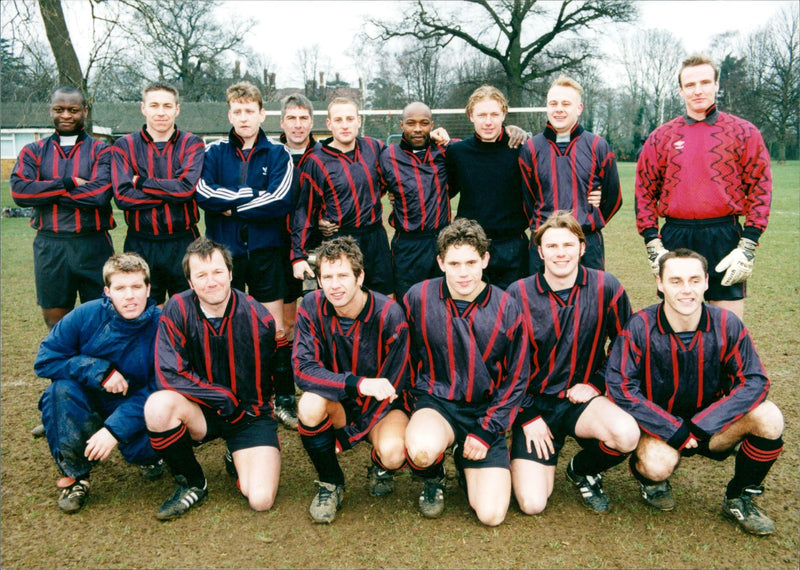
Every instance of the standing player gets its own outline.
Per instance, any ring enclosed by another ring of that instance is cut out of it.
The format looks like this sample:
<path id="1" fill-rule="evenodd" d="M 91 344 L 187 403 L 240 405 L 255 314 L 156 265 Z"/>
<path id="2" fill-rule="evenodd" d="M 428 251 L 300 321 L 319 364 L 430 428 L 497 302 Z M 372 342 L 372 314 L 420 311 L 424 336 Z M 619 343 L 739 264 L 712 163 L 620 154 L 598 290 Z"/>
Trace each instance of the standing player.
<path id="1" fill-rule="evenodd" d="M 295 93 L 285 97 L 281 101 L 281 108 L 280 125 L 283 132 L 280 136 L 280 142 L 284 144 L 291 155 L 295 166 L 298 166 L 304 155 L 313 148 L 316 143 L 312 133 L 313 123 L 313 106 L 310 100 L 302 94 Z"/>
<path id="2" fill-rule="evenodd" d="M 495 526 L 503 522 L 510 502 L 511 478 L 505 432 L 511 427 L 529 378 L 528 340 L 518 304 L 501 290 L 482 281 L 482 274 L 489 262 L 489 241 L 476 221 L 458 218 L 438 234 L 438 259 L 444 277 L 427 280 L 412 287 L 404 297 L 411 333 L 415 375 L 412 395 L 415 401 L 414 410 L 406 432 L 407 457 L 411 468 L 425 480 L 419 503 L 422 514 L 430 518 L 440 516 L 444 507 L 445 474 L 443 462 L 445 450 L 456 443 L 453 453 L 460 479 L 462 469 L 470 505 L 484 525 Z"/>
<path id="3" fill-rule="evenodd" d="M 251 83 L 241 82 L 227 88 L 228 116 L 232 128 L 227 137 L 207 146 L 201 179 L 196 194 L 198 205 L 205 210 L 206 236 L 225 245 L 233 255 L 233 288 L 247 292 L 267 308 L 275 321 L 277 349 L 274 369 L 275 413 L 287 427 L 295 429 L 297 424 L 295 390 L 291 367 L 291 347 L 287 340 L 283 323 L 283 304 L 288 292 L 285 273 L 288 265 L 283 232 L 287 216 L 292 206 L 293 163 L 285 147 L 271 143 L 260 126 L 265 119 L 260 90 Z"/>
<path id="4" fill-rule="evenodd" d="M 758 535 L 774 533 L 774 524 L 752 501 L 765 490 L 761 484 L 782 450 L 783 417 L 776 405 L 767 400 L 769 383 L 747 329 L 731 311 L 702 303 L 709 279 L 706 259 L 693 251 L 680 248 L 662 256 L 659 262 L 658 288 L 665 300 L 633 315 L 614 345 L 608 362 L 606 380 L 610 397 L 637 420 L 642 431 L 640 441 L 630 463 L 631 471 L 640 484 L 644 501 L 662 511 L 673 510 L 675 503 L 668 480 L 683 457 L 699 454 L 717 460 L 722 460 L 736 452 L 734 476 L 728 483 L 723 503 L 723 514 L 737 521 L 745 531 Z"/>
<path id="5" fill-rule="evenodd" d="M 449 145 L 446 158 L 449 193 L 451 197 L 461 193 L 457 216 L 477 220 L 491 241 L 489 264 L 485 273 L 492 284 L 504 289 L 513 282 L 527 275 L 527 240 L 524 234 L 527 222 L 524 214 L 519 161 L 519 148 L 511 148 L 508 144 L 508 136 L 503 128 L 508 108 L 506 99 L 498 89 L 485 85 L 475 90 L 468 100 L 466 113 L 475 128 L 475 136 Z"/>
<path id="6" fill-rule="evenodd" d="M 365 438 L 372 444 L 372 464 L 368 471 L 372 494 L 380 497 L 393 491 L 393 472 L 404 465 L 404 434 L 408 421 L 405 391 L 410 376 L 408 326 L 402 308 L 390 298 L 364 288 L 363 256 L 354 238 L 347 236 L 325 241 L 317 250 L 319 290 L 305 296 L 299 307 L 294 352 L 296 381 L 303 392 L 298 406 L 299 428 L 303 444 L 318 474 L 318 492 L 310 507 L 311 518 L 318 523 L 332 523 L 344 494 L 344 476 L 335 453 L 350 448 Z"/>
<path id="7" fill-rule="evenodd" d="M 147 122 L 140 132 L 129 134 L 117 140 L 112 148 L 112 176 L 115 202 L 124 213 L 128 229 L 124 246 L 125 251 L 136 251 L 147 261 L 151 269 L 151 297 L 162 306 L 168 296 L 185 290 L 188 286 L 179 263 L 187 247 L 198 235 L 197 224 L 199 216 L 195 195 L 195 188 L 201 176 L 204 151 L 203 141 L 195 135 L 176 129 L 175 121 L 180 111 L 178 92 L 174 87 L 160 82 L 145 86 L 141 108 Z"/>
<path id="8" fill-rule="evenodd" d="M 37 232 L 33 245 L 35 278 L 37 298 L 46 326 L 50 329 L 74 307 L 77 292 L 82 303 L 101 297 L 103 290 L 103 262 L 113 254 L 113 246 L 108 231 L 116 226 L 110 204 L 112 197 L 109 156 L 106 144 L 89 136 L 84 129 L 88 110 L 83 92 L 71 86 L 61 86 L 51 96 L 50 113 L 56 132 L 52 136 L 24 146 L 10 176 L 11 196 L 18 206 L 34 208 L 30 224 Z"/>
<path id="9" fill-rule="evenodd" d="M 669 250 L 681 247 L 693 249 L 707 258 L 710 268 L 707 301 L 732 311 L 742 320 L 744 311 L 745 281 L 751 274 L 758 240 L 766 228 L 770 209 L 772 186 L 769 155 L 760 133 L 751 123 L 716 109 L 715 99 L 718 89 L 719 70 L 709 58 L 695 54 L 684 61 L 678 75 L 680 96 L 685 100 L 686 113 L 653 131 L 645 143 L 638 161 L 635 187 L 637 228 L 644 239 L 652 271 L 658 275 L 658 259 Z M 659 237 L 658 217 L 667 218 Z M 744 230 L 738 220 L 744 215 Z"/>
<path id="10" fill-rule="evenodd" d="M 532 276 L 512 284 L 507 291 L 520 305 L 531 344 L 531 381 L 514 425 L 511 454 L 513 487 L 520 509 L 527 514 L 537 514 L 543 511 L 552 492 L 558 455 L 567 435 L 574 437 L 583 448 L 567 465 L 567 477 L 578 488 L 587 507 L 600 514 L 609 511 L 609 501 L 603 490 L 601 472 L 621 463 L 638 443 L 639 431 L 635 420 L 605 397 L 604 369 L 607 355 L 606 342 L 612 342 L 621 331 L 631 312 L 627 294 L 614 276 L 603 271 L 587 268 L 579 262 L 587 245 L 580 224 L 568 211 L 557 211 L 540 225 L 532 239 L 543 262 L 543 269 Z"/>
<path id="11" fill-rule="evenodd" d="M 389 221 L 395 230 L 391 245 L 395 292 L 398 298 L 402 297 L 412 285 L 425 279 L 440 276 L 441 272 L 436 261 L 436 238 L 439 231 L 450 222 L 450 209 L 445 161 L 445 147 L 432 141 L 431 135 L 434 125 L 430 108 L 422 102 L 412 102 L 404 108 L 400 123 L 402 134 L 401 143 L 388 146 L 381 152 L 380 163 L 383 184 L 392 199 L 393 208 Z"/>
<path id="12" fill-rule="evenodd" d="M 601 230 L 622 205 L 621 189 L 615 157 L 606 140 L 585 130 L 578 122 L 583 109 L 581 85 L 571 78 L 561 76 L 553 82 L 548 92 L 546 104 L 548 121 L 543 132 L 535 136 L 522 147 L 519 157 L 523 184 L 523 194 L 532 236 L 546 219 L 557 210 L 570 210 L 580 224 L 585 237 L 585 252 L 580 262 L 587 267 L 604 270 L 604 246 Z M 529 251 L 530 274 L 535 274 L 543 265 L 536 246 L 532 239 Z"/>
<path id="13" fill-rule="evenodd" d="M 368 137 L 358 137 L 361 121 L 356 102 L 350 99 L 338 97 L 329 103 L 326 124 L 333 136 L 312 149 L 303 160 L 300 198 L 292 223 L 292 255 L 294 276 L 298 279 L 314 275 L 307 260 L 308 244 L 317 219 L 324 218 L 339 227 L 335 235 L 354 236 L 365 258 L 365 285 L 370 289 L 391 296 L 394 292 L 390 252 L 387 235 L 382 222 L 381 188 L 379 170 L 379 155 L 384 146 L 384 142 Z"/>
<path id="14" fill-rule="evenodd" d="M 57 485 L 62 489 L 57 503 L 63 512 L 72 513 L 79 511 L 87 501 L 90 487 L 90 472 L 95 464 L 107 459 L 117 445 L 126 461 L 138 464 L 144 478 L 155 479 L 161 475 L 163 467 L 150 445 L 145 427 L 143 407 L 154 388 L 154 346 L 160 311 L 149 297 L 149 268 L 142 258 L 130 252 L 109 258 L 102 269 L 105 296 L 101 299 L 85 302 L 59 322 L 41 343 L 34 367 L 37 375 L 53 380 L 39 401 L 49 447 L 59 469 L 64 475 Z"/>
<path id="15" fill-rule="evenodd" d="M 199 238 L 187 248 L 182 265 L 191 290 L 173 296 L 166 305 L 159 326 L 156 351 L 156 373 L 161 389 L 150 396 L 145 406 L 145 419 L 153 448 L 169 467 L 179 484 L 174 493 L 159 508 L 157 518 L 164 520 L 176 518 L 206 499 L 208 494 L 206 479 L 192 449 L 196 445 L 220 437 L 224 438 L 233 460 L 227 471 L 238 476 L 237 486 L 255 511 L 270 510 L 277 492 L 280 472 L 280 448 L 270 400 L 272 363 L 275 346 L 275 331 L 273 318 L 261 304 L 240 291 L 231 288 L 233 261 L 227 247 L 205 238 Z"/>

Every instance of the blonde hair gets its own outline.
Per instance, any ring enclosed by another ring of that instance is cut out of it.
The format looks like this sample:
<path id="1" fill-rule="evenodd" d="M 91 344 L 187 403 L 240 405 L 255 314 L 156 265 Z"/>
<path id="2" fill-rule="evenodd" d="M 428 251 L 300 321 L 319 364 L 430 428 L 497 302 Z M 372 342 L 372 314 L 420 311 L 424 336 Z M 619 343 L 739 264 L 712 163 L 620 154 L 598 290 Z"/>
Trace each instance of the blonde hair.
<path id="1" fill-rule="evenodd" d="M 114 274 L 121 273 L 136 273 L 140 272 L 144 274 L 144 281 L 146 285 L 150 285 L 150 270 L 148 264 L 139 254 L 131 252 L 117 254 L 110 257 L 105 263 L 102 270 L 103 279 L 105 286 L 111 287 L 111 278 Z"/>
<path id="2" fill-rule="evenodd" d="M 582 97 L 583 89 L 581 85 L 575 80 L 567 76 L 560 75 L 552 82 L 547 92 L 554 87 L 559 86 L 565 87 L 569 87 L 575 90 L 579 95 L 579 97 Z"/>
<path id="3" fill-rule="evenodd" d="M 475 90 L 469 97 L 465 110 L 468 117 L 470 117 L 475 105 L 479 102 L 485 99 L 492 99 L 498 102 L 504 115 L 508 112 L 508 104 L 506 99 L 502 92 L 495 87 L 488 85 L 482 85 Z"/>
<path id="4" fill-rule="evenodd" d="M 357 115 L 359 114 L 359 110 L 357 102 L 353 99 L 348 97 L 339 96 L 334 98 L 329 104 L 327 108 L 329 118 L 330 116 L 331 108 L 336 105 L 351 105 L 355 107 Z"/>
<path id="5" fill-rule="evenodd" d="M 233 102 L 238 102 L 242 103 L 255 102 L 259 105 L 259 109 L 263 109 L 263 101 L 261 92 L 255 85 L 247 81 L 243 81 L 230 86 L 226 91 L 226 99 L 229 106 Z"/>

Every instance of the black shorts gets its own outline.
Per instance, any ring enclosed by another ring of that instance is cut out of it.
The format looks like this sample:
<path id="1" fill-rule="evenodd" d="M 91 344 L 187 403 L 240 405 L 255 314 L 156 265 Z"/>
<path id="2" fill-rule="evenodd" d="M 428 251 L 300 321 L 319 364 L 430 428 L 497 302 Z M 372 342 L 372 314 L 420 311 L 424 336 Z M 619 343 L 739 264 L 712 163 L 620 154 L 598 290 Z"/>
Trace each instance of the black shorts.
<path id="1" fill-rule="evenodd" d="M 581 257 L 581 264 L 585 267 L 600 270 L 604 270 L 605 259 L 604 254 L 604 241 L 601 231 L 595 232 L 585 232 L 586 244 L 585 254 Z M 529 246 L 529 269 L 530 275 L 537 273 L 543 266 L 543 261 L 539 255 L 538 248 L 534 245 L 532 236 Z"/>
<path id="2" fill-rule="evenodd" d="M 484 274 L 488 279 L 489 283 L 505 289 L 512 283 L 517 280 L 528 276 L 528 254 L 527 249 L 528 241 L 523 232 L 518 237 L 493 237 L 489 236 L 492 241 L 489 247 L 490 259 Z"/>
<path id="3" fill-rule="evenodd" d="M 661 229 L 661 238 L 665 248 L 671 250 L 681 247 L 688 248 L 702 254 L 708 262 L 709 286 L 704 298 L 709 301 L 728 300 L 739 300 L 745 297 L 746 287 L 744 282 L 725 287 L 720 284 L 724 273 L 715 272 L 716 265 L 736 247 L 741 237 L 742 229 L 736 217 L 728 217 L 698 220 L 684 220 L 668 218 Z"/>
<path id="4" fill-rule="evenodd" d="M 368 288 L 386 295 L 394 294 L 394 289 L 391 256 L 387 234 L 382 224 L 378 223 L 365 228 L 342 228 L 332 237 L 351 236 L 356 239 L 364 258 L 364 285 Z"/>
<path id="5" fill-rule="evenodd" d="M 66 237 L 58 237 L 42 232 L 37 232 L 33 242 L 34 272 L 38 305 L 45 309 L 57 308 L 72 309 L 75 304 L 76 294 L 80 295 L 81 303 L 100 298 L 103 293 L 104 283 L 102 275 L 103 264 L 114 254 L 112 241 L 108 231 L 83 235 L 77 234 Z"/>
<path id="6" fill-rule="evenodd" d="M 278 422 L 274 417 L 262 415 L 243 425 L 232 425 L 221 417 L 213 410 L 203 407 L 202 411 L 206 421 L 207 430 L 206 435 L 201 442 L 196 442 L 197 446 L 220 437 L 225 440 L 228 448 L 232 453 L 239 450 L 262 446 L 274 447 L 280 450 L 280 444 L 277 433 Z"/>
<path id="7" fill-rule="evenodd" d="M 435 410 L 449 423 L 455 434 L 455 444 L 457 448 L 453 453 L 461 453 L 466 437 L 476 426 L 479 420 L 486 414 L 487 404 L 473 404 L 450 401 L 432 395 L 416 392 L 415 397 L 415 411 L 427 408 Z M 510 469 L 509 452 L 504 434 L 497 434 L 493 441 L 487 442 L 489 446 L 486 457 L 480 461 L 469 460 L 462 457 L 458 459 L 461 469 L 472 468 L 477 469 L 495 467 Z"/>
<path id="8" fill-rule="evenodd" d="M 437 260 L 437 241 L 438 231 L 426 232 L 410 232 L 396 231 L 392 239 L 391 248 L 393 272 L 396 296 L 399 300 L 413 285 L 424 280 L 442 276 Z"/>
<path id="9" fill-rule="evenodd" d="M 274 301 L 283 300 L 287 292 L 285 276 L 285 264 L 283 260 L 285 249 L 281 247 L 266 247 L 233 258 L 233 274 L 232 287 L 247 293 L 260 303 L 266 303 Z"/>
<path id="10" fill-rule="evenodd" d="M 512 429 L 511 459 L 527 459 L 543 465 L 556 465 L 559 453 L 564 444 L 567 435 L 577 439 L 575 433 L 575 427 L 579 418 L 592 400 L 578 404 L 574 404 L 567 399 L 543 395 L 537 395 L 533 407 L 545 422 L 553 435 L 553 443 L 554 451 L 547 460 L 538 457 L 535 449 L 528 453 L 522 424 L 518 415 Z"/>
<path id="11" fill-rule="evenodd" d="M 189 288 L 188 282 L 183 273 L 182 262 L 188 246 L 197 238 L 196 230 L 176 237 L 165 239 L 148 239 L 129 234 L 125 237 L 124 252 L 135 252 L 142 256 L 149 265 L 151 277 L 151 286 L 150 297 L 160 305 L 170 296 L 182 292 Z"/>
<path id="12" fill-rule="evenodd" d="M 298 298 L 302 296 L 303 286 L 303 280 L 294 278 L 293 271 L 293 266 L 291 260 L 291 247 L 288 243 L 287 245 L 282 246 L 281 257 L 283 263 L 284 281 L 286 292 L 284 296 L 284 303 L 289 304 L 297 301 Z"/>

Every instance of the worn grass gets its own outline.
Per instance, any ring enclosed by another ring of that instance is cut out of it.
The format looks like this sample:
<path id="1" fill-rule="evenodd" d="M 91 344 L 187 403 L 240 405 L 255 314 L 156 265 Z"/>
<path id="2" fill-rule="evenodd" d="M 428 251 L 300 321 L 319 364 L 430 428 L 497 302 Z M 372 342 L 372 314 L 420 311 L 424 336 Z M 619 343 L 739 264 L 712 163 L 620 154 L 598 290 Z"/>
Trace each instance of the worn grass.
<path id="1" fill-rule="evenodd" d="M 340 456 L 348 485 L 344 504 L 333 526 L 312 525 L 306 512 L 314 490 L 314 474 L 297 435 L 281 428 L 282 478 L 276 506 L 268 513 L 252 513 L 223 469 L 221 441 L 200 447 L 197 454 L 207 473 L 211 492 L 207 503 L 180 520 L 162 524 L 153 517 L 158 506 L 174 489 L 169 478 L 147 483 L 116 454 L 93 472 L 92 499 L 83 511 L 69 517 L 57 509 L 54 484 L 58 475 L 44 440 L 32 440 L 28 431 L 39 421 L 35 403 L 48 381 L 34 377 L 31 364 L 46 330 L 34 297 L 31 244 L 34 233 L 23 219 L 1 219 L 0 376 L 0 468 L 1 486 L 0 559 L 1 568 L 317 568 L 326 567 L 381 568 L 798 568 L 798 386 L 800 347 L 798 340 L 799 222 L 798 162 L 775 166 L 775 187 L 770 224 L 757 253 L 755 274 L 750 283 L 745 318 L 772 382 L 771 396 L 786 414 L 785 450 L 766 481 L 767 491 L 759 502 L 776 522 L 778 534 L 762 539 L 744 534 L 718 513 L 723 489 L 734 468 L 732 460 L 720 464 L 699 458 L 687 459 L 672 479 L 678 506 L 672 513 L 655 513 L 640 502 L 638 492 L 623 466 L 607 473 L 605 487 L 612 501 L 612 512 L 601 518 L 585 510 L 563 476 L 564 460 L 559 465 L 554 491 L 544 515 L 524 517 L 513 502 L 505 523 L 494 530 L 480 526 L 454 481 L 449 479 L 445 513 L 439 520 L 422 520 L 415 505 L 421 485 L 405 470 L 398 476 L 395 494 L 380 499 L 369 496 L 365 474 L 369 449 L 366 443 Z M 627 288 L 636 310 L 656 301 L 655 288 L 634 223 L 632 190 L 633 164 L 621 164 L 625 204 L 606 232 L 608 267 Z M 125 223 L 117 215 L 122 227 L 113 232 L 118 252 L 121 248 Z M 570 442 L 562 455 L 567 459 L 576 449 Z M 6 204 L 7 186 L 4 182 L 1 203 Z"/>

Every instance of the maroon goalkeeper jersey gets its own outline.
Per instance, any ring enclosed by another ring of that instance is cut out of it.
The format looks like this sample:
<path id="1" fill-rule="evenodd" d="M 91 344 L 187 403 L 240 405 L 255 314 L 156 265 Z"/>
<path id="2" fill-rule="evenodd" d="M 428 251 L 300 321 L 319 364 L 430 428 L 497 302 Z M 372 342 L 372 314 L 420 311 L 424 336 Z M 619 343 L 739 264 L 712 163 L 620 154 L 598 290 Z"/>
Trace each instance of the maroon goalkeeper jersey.
<path id="1" fill-rule="evenodd" d="M 637 229 L 647 242 L 658 236 L 658 217 L 668 217 L 682 219 L 704 219 L 728 216 L 745 216 L 743 236 L 757 241 L 766 228 L 770 209 L 772 185 L 769 155 L 760 133 L 753 124 L 730 114 L 719 112 L 712 105 L 704 121 L 696 121 L 685 116 L 679 117 L 663 125 L 652 132 L 645 143 L 638 161 L 635 186 Z"/>

